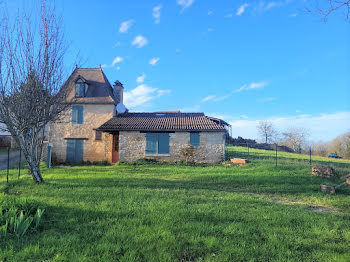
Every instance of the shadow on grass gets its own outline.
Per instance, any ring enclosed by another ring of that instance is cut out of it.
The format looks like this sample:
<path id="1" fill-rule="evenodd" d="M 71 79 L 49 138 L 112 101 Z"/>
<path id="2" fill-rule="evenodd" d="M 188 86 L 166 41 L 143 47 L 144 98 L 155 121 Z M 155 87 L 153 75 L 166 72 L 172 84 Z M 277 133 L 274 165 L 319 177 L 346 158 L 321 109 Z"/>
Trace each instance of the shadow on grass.
<path id="1" fill-rule="evenodd" d="M 92 188 L 99 187 L 103 190 L 109 188 L 131 188 L 165 190 L 207 190 L 221 192 L 233 192 L 271 194 L 277 193 L 282 194 L 300 194 L 311 195 L 319 192 L 319 185 L 324 183 L 327 184 L 331 183 L 335 184 L 334 180 L 330 180 L 325 178 L 300 175 L 295 175 L 291 177 L 284 175 L 276 175 L 272 176 L 266 175 L 248 175 L 244 174 L 222 175 L 218 174 L 214 175 L 207 175 L 199 177 L 193 177 L 175 178 L 170 180 L 166 177 L 162 178 L 157 178 L 153 177 L 145 178 L 140 177 L 134 178 L 130 175 L 117 177 L 118 178 L 106 177 L 100 178 L 97 176 L 93 178 L 80 179 L 70 179 L 66 181 L 59 179 L 51 179 L 46 181 L 47 185 L 56 188 L 69 188 L 73 190 L 76 188 Z M 344 195 L 350 195 L 350 189 L 345 189 L 340 192 Z"/>

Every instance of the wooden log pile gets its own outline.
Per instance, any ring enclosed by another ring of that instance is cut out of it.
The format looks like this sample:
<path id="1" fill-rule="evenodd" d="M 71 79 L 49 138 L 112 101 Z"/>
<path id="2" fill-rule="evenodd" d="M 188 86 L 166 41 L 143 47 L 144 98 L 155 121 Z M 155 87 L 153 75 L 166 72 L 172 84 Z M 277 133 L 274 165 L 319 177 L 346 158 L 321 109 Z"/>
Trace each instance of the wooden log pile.
<path id="1" fill-rule="evenodd" d="M 312 166 L 312 175 L 320 176 L 328 178 L 333 176 L 335 175 L 334 170 L 332 167 L 318 166 Z"/>

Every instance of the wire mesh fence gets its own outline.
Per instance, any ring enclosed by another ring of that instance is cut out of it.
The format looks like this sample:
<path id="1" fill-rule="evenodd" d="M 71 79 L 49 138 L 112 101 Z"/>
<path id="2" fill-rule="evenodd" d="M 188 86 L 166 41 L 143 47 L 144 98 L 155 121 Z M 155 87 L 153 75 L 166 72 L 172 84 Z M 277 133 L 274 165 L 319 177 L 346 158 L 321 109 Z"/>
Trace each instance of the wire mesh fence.
<path id="1" fill-rule="evenodd" d="M 260 149 L 256 148 L 248 143 L 244 143 L 233 146 L 226 146 L 226 160 L 230 160 L 232 158 L 242 158 L 246 159 L 251 162 L 263 161 L 275 166 L 283 166 L 296 164 L 299 166 L 310 166 L 308 167 L 317 166 L 327 166 L 332 167 L 341 173 L 347 174 L 346 173 L 350 174 L 350 160 L 342 159 L 337 159 L 318 156 L 314 155 L 310 147 L 308 154 L 301 154 L 282 151 L 283 147 L 276 145 L 270 145 L 271 150 Z"/>
<path id="2" fill-rule="evenodd" d="M 16 174 L 19 177 L 24 174 L 25 174 L 24 170 L 27 169 L 27 166 L 24 158 L 22 153 L 18 148 L 4 147 L 0 147 L 0 170 L 1 174 L 6 176 L 6 182 L 9 182 L 9 177 L 14 177 Z"/>

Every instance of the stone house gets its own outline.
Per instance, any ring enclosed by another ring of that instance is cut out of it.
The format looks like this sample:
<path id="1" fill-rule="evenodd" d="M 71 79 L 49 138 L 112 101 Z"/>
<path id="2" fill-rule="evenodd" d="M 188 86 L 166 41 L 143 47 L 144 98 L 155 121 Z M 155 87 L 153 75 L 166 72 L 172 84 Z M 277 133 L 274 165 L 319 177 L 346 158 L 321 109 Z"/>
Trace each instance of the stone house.
<path id="1" fill-rule="evenodd" d="M 61 120 L 49 126 L 48 139 L 52 146 L 53 160 L 58 163 L 79 163 L 87 161 L 107 161 L 111 163 L 135 161 L 139 159 L 152 159 L 169 162 L 180 161 L 188 161 L 202 163 L 215 163 L 224 160 L 225 150 L 226 122 L 206 116 L 202 113 L 183 113 L 176 111 L 145 113 L 138 113 L 128 112 L 123 105 L 123 85 L 117 80 L 112 87 L 101 68 L 76 68 L 66 82 L 62 88 L 67 88 L 68 94 L 67 102 L 71 104 L 71 109 L 67 110 Z"/>

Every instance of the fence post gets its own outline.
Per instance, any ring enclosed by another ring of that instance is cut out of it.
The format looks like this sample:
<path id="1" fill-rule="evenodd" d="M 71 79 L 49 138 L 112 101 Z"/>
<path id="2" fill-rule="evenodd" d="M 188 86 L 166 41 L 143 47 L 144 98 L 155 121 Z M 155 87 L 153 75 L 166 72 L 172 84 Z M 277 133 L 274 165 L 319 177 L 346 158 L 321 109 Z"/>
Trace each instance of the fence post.
<path id="1" fill-rule="evenodd" d="M 46 163 L 46 167 L 49 168 L 51 167 L 51 152 L 52 146 L 51 144 L 47 144 L 47 156 Z"/>
<path id="2" fill-rule="evenodd" d="M 312 166 L 312 150 L 310 145 L 309 149 L 310 161 L 310 166 Z"/>
<path id="3" fill-rule="evenodd" d="M 276 149 L 275 162 L 276 162 L 275 166 L 277 167 L 277 155 L 278 147 L 276 142 Z"/>
<path id="4" fill-rule="evenodd" d="M 21 166 L 21 148 L 20 150 L 19 154 L 20 152 L 19 157 L 19 161 L 18 174 L 18 178 L 20 178 Z"/>
<path id="5" fill-rule="evenodd" d="M 7 182 L 8 184 L 9 176 L 9 165 L 10 151 L 10 147 L 8 147 L 7 162 Z"/>

